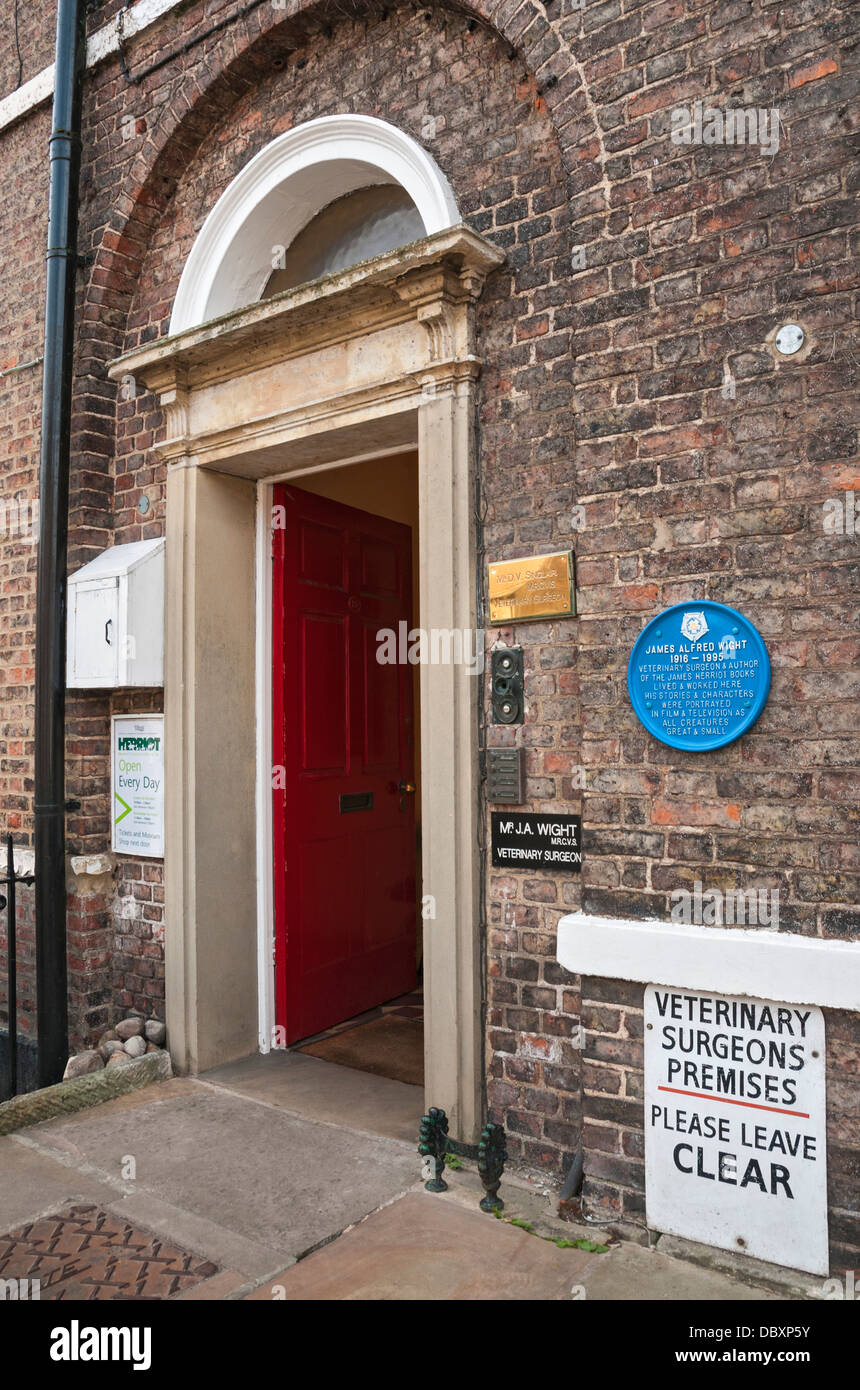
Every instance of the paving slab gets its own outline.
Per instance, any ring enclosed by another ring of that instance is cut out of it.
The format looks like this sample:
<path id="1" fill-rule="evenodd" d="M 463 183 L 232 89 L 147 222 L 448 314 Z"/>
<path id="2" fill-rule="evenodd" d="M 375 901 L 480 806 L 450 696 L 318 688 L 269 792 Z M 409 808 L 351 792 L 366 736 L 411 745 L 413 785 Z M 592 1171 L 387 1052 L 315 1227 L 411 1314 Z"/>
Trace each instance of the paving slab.
<path id="1" fill-rule="evenodd" d="M 429 1195 L 420 1183 L 411 1112 L 408 1141 L 368 1132 L 356 1122 L 373 1123 L 369 1093 L 349 1112 L 355 1128 L 334 1122 L 344 1068 L 304 1057 L 298 1064 L 240 1071 L 220 1081 L 174 1078 L 74 1115 L 61 1116 L 0 1140 L 0 1233 L 22 1232 L 3 1256 L 12 1268 L 29 1267 L 55 1239 L 54 1226 L 71 1231 L 65 1212 L 77 1205 L 108 1245 L 86 1268 L 82 1244 L 74 1274 L 84 1297 L 212 1299 L 507 1301 L 773 1300 L 798 1295 L 763 1287 L 716 1262 L 693 1264 L 678 1251 L 612 1241 L 606 1254 L 557 1246 L 555 1239 L 602 1239 L 600 1230 L 559 1221 L 546 1187 L 510 1172 L 503 1181 L 504 1219 L 497 1219 L 477 1209 L 482 1187 L 471 1163 L 448 1173 L 449 1192 Z M 314 1118 L 294 1113 L 285 1101 L 315 1107 Z M 127 1260 L 125 1246 L 138 1246 L 147 1259 Z M 384 1113 L 383 1124 L 398 1124 L 396 1106 Z M 315 1076 L 324 1076 L 322 1095 L 313 1100 Z M 22 1229 L 41 1220 L 49 1236 Z M 65 1273 L 53 1296 L 66 1298 Z M 510 1224 L 510 1218 L 529 1223 L 532 1233 Z M 86 1250 L 99 1244 L 86 1227 Z"/>
<path id="2" fill-rule="evenodd" d="M 237 1093 L 265 1101 L 303 1117 L 397 1139 L 417 1145 L 418 1126 L 424 1111 L 424 1088 L 362 1072 L 296 1052 L 274 1051 L 266 1055 L 256 1055 L 206 1072 L 201 1079 Z"/>
<path id="3" fill-rule="evenodd" d="M 479 1211 L 470 1211 L 421 1189 L 401 1197 L 248 1296 L 252 1299 L 367 1301 L 558 1301 L 572 1298 L 572 1288 L 580 1283 L 593 1261 L 604 1257 L 557 1246 Z"/>
<path id="4" fill-rule="evenodd" d="M 224 1271 L 182 1293 L 176 1295 L 177 1301 L 221 1301 L 233 1298 L 243 1286 L 243 1280 L 235 1273 Z"/>
<path id="5" fill-rule="evenodd" d="M 50 1213 L 70 1201 L 90 1201 L 103 1203 L 116 1195 L 115 1187 L 85 1172 L 72 1172 L 52 1158 L 19 1142 L 17 1135 L 0 1139 L 0 1231 L 5 1232 L 28 1221 Z"/>
<path id="6" fill-rule="evenodd" d="M 716 1271 L 693 1267 L 690 1263 L 631 1243 L 621 1243 L 592 1263 L 581 1281 L 584 1299 L 594 1301 L 759 1301 L 778 1300 L 779 1296 L 767 1290 L 750 1286 Z"/>
<path id="7" fill-rule="evenodd" d="M 231 1287 L 255 1285 L 285 1264 L 284 1252 L 259 1241 L 249 1240 L 242 1233 L 174 1206 L 128 1182 L 104 1175 L 99 1179 L 97 1167 L 72 1153 L 68 1146 L 53 1152 L 30 1133 L 19 1134 L 0 1142 L 0 1232 L 8 1232 L 48 1216 L 55 1216 L 72 1206 L 92 1204 L 119 1220 L 130 1223 L 207 1260 L 214 1261 L 221 1270 L 230 1272 Z M 194 1297 L 221 1297 L 218 1292 L 210 1291 Z M 206 1280 L 204 1285 L 209 1291 L 213 1281 Z"/>
<path id="8" fill-rule="evenodd" d="M 202 1217 L 145 1191 L 138 1191 L 106 1206 L 112 1213 L 215 1262 L 221 1270 L 234 1273 L 238 1284 L 255 1286 L 286 1264 L 294 1262 L 292 1257 L 285 1258 L 283 1250 L 263 1240 L 249 1238 L 239 1230 L 216 1219 Z"/>
<path id="9" fill-rule="evenodd" d="M 131 1205 L 131 1196 L 153 1199 L 281 1254 L 283 1263 L 344 1229 L 408 1188 L 417 1177 L 418 1159 L 413 1147 L 385 1137 L 369 1136 L 296 1117 L 270 1105 L 187 1079 L 178 1095 L 174 1086 L 164 1099 L 153 1086 L 149 1103 L 110 1103 L 80 1114 L 49 1121 L 26 1132 L 42 1153 L 80 1169 L 119 1180 L 133 1157 L 136 1169 L 133 1186 L 123 1203 L 141 1221 L 145 1213 Z"/>

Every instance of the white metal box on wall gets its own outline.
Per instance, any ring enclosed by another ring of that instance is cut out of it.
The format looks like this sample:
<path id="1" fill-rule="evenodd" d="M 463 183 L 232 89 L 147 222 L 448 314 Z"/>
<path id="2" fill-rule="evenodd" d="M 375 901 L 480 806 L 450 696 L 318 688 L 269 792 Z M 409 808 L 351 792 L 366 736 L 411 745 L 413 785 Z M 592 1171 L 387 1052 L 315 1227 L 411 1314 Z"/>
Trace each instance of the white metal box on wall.
<path id="1" fill-rule="evenodd" d="M 82 689 L 163 686 L 164 645 L 164 538 L 155 539 L 110 547 L 68 579 L 67 687 Z"/>

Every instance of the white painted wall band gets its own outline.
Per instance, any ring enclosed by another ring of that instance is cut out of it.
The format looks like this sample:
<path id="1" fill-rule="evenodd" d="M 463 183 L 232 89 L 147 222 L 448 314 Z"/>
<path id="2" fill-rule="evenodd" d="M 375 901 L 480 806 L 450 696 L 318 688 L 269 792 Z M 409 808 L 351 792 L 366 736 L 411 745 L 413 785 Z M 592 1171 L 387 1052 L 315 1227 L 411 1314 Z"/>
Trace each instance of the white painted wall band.
<path id="1" fill-rule="evenodd" d="M 685 925 L 663 921 L 601 918 L 580 912 L 562 917 L 558 926 L 557 959 L 571 973 L 670 986 L 727 995 L 749 996 L 860 1012 L 860 944 L 771 931 Z"/>
<path id="2" fill-rule="evenodd" d="M 87 43 L 86 65 L 89 70 L 105 59 L 119 52 L 121 44 L 141 33 L 180 4 L 180 0 L 139 0 L 129 9 L 118 13 L 113 19 L 90 36 Z M 52 98 L 54 87 L 54 64 L 51 64 L 0 101 L 0 131 Z"/>

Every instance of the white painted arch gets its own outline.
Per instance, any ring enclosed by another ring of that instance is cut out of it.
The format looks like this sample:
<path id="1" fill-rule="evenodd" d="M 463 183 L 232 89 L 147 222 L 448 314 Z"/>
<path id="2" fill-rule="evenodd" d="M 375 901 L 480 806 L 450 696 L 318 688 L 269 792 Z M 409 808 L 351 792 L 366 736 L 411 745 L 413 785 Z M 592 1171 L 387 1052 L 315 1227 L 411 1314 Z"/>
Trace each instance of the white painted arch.
<path id="1" fill-rule="evenodd" d="M 171 336 L 259 300 L 272 269 L 273 247 L 287 246 L 319 211 L 336 199 L 359 188 L 386 183 L 400 183 L 416 205 L 428 236 L 461 221 L 453 189 L 433 158 L 409 135 L 378 118 L 360 115 L 332 115 L 309 121 L 275 138 L 248 163 L 219 198 L 199 232 L 182 273 L 171 318 Z"/>

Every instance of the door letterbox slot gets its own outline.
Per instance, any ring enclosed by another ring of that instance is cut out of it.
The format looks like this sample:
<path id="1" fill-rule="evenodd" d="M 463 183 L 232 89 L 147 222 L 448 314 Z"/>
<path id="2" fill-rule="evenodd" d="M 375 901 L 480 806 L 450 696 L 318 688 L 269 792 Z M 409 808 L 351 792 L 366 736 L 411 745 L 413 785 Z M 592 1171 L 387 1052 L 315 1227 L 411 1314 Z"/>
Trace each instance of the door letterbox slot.
<path id="1" fill-rule="evenodd" d="M 373 792 L 363 792 L 359 793 L 341 794 L 339 799 L 340 814 L 369 810 L 373 808 Z"/>

